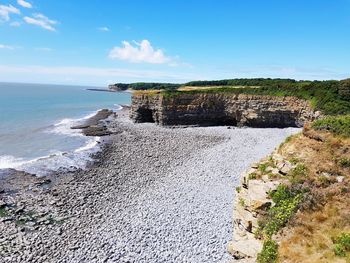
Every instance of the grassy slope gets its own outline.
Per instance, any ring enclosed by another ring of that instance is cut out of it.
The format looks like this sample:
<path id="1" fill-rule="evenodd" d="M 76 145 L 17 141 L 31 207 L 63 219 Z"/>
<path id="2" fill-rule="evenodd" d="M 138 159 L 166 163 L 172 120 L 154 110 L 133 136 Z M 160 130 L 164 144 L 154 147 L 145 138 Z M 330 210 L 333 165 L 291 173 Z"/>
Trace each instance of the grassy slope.
<path id="1" fill-rule="evenodd" d="M 343 134 L 340 136 L 322 130 L 323 126 L 315 125 L 316 130 L 306 127 L 303 133 L 293 137 L 279 149 L 280 153 L 291 161 L 300 163 L 307 168 L 307 172 L 296 180 L 291 181 L 292 187 L 306 190 L 304 197 L 299 210 L 294 217 L 289 223 L 287 228 L 280 231 L 279 262 L 350 262 L 350 249 L 345 249 L 341 248 L 341 254 L 337 253 L 337 240 L 343 233 L 350 235 L 350 138 Z M 343 131 L 343 127 L 333 126 L 333 131 Z M 349 129 L 348 123 L 344 125 Z"/>

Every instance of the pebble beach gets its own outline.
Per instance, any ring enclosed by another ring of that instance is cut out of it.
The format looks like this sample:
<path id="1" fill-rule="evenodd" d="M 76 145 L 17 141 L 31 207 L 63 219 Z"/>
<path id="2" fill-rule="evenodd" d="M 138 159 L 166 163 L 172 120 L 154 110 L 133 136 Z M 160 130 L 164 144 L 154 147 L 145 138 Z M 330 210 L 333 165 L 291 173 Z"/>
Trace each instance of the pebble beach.
<path id="1" fill-rule="evenodd" d="M 227 252 L 227 244 L 232 235 L 232 223 L 233 199 L 240 176 L 250 165 L 271 152 L 288 136 L 300 130 L 295 128 L 277 129 L 265 129 L 222 127 L 210 127 L 164 128 L 151 123 L 135 124 L 129 119 L 127 110 L 123 110 L 110 120 L 107 128 L 111 134 L 104 145 L 103 150 L 94 156 L 95 161 L 84 170 L 80 169 L 72 172 L 57 173 L 44 177 L 37 177 L 12 171 L 12 175 L 3 179 L 0 191 L 0 262 L 179 262 L 230 262 L 231 258 Z"/>

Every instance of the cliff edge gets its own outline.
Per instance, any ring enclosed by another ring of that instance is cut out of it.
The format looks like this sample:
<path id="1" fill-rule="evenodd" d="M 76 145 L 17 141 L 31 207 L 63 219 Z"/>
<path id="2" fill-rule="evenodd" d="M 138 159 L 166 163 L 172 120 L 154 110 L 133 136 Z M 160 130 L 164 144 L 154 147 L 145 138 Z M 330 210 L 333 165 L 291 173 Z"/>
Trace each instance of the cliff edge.
<path id="1" fill-rule="evenodd" d="M 202 93 L 180 92 L 170 95 L 166 93 L 153 91 L 137 92 L 133 94 L 130 114 L 130 118 L 135 122 L 153 122 L 164 126 L 187 125 L 209 126 L 220 125 L 238 126 L 261 127 L 277 127 L 281 128 L 286 127 L 302 127 L 305 122 L 313 120 L 319 116 L 319 113 L 314 111 L 309 102 L 295 97 L 285 96 L 252 95 L 248 94 L 222 93 Z"/>

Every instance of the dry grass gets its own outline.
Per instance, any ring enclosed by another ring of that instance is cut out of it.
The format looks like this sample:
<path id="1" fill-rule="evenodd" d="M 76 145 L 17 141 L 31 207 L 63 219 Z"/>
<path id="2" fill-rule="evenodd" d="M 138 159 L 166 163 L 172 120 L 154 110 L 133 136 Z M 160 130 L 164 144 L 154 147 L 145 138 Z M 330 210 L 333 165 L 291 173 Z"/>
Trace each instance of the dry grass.
<path id="1" fill-rule="evenodd" d="M 302 186 L 310 189 L 310 200 L 306 200 L 306 206 L 300 211 L 296 215 L 288 228 L 284 229 L 278 239 L 280 240 L 279 257 L 279 262 L 350 262 L 350 254 L 345 257 L 339 257 L 334 254 L 334 245 L 332 240 L 342 233 L 350 233 L 350 167 L 343 167 L 340 160 L 345 159 L 350 159 L 350 140 L 341 138 L 335 137 L 328 133 L 324 132 L 319 134 L 323 140 L 319 140 L 313 136 L 307 137 L 305 132 L 293 137 L 290 141 L 282 146 L 279 151 L 285 156 L 291 159 L 298 160 L 303 163 L 308 167 L 308 177 Z M 344 182 L 338 182 L 336 176 L 343 176 Z"/>
<path id="2" fill-rule="evenodd" d="M 133 90 L 133 95 L 154 95 L 158 94 L 162 92 L 162 90 L 135 90 L 134 92 Z"/>
<path id="3" fill-rule="evenodd" d="M 187 91 L 202 90 L 215 89 L 226 88 L 224 89 L 230 88 L 234 89 L 245 88 L 259 88 L 259 86 L 184 86 L 177 89 L 179 91 Z"/>

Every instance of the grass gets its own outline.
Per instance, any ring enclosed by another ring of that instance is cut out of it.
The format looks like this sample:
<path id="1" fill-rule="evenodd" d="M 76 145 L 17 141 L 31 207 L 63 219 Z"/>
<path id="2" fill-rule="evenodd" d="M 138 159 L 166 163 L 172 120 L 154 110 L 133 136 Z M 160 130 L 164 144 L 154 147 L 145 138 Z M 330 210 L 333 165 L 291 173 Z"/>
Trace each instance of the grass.
<path id="1" fill-rule="evenodd" d="M 345 168 L 350 167 L 350 159 L 348 158 L 343 157 L 343 159 L 342 157 L 339 161 L 339 165 Z"/>
<path id="2" fill-rule="evenodd" d="M 325 132 L 321 130 L 312 131 L 323 136 L 324 141 L 316 140 L 314 137 L 303 134 L 298 135 L 289 143 L 284 144 L 279 150 L 281 154 L 290 161 L 293 157 L 297 162 L 297 166 L 292 172 L 289 179 L 291 180 L 294 189 L 308 189 L 308 191 L 303 193 L 303 199 L 299 206 L 300 208 L 280 234 L 281 234 L 278 252 L 278 261 L 287 263 L 296 262 L 325 262 L 350 262 L 350 252 L 345 249 L 346 238 L 339 238 L 345 233 L 350 233 L 350 181 L 349 183 L 350 138 L 342 136 L 335 136 L 336 133 Z M 289 195 L 288 191 L 282 191 L 274 197 L 276 198 L 287 199 Z M 336 177 L 340 175 L 344 176 L 344 182 L 337 182 Z"/>
<path id="3" fill-rule="evenodd" d="M 308 169 L 306 165 L 302 163 L 298 163 L 296 167 L 292 169 L 290 173 L 289 174 L 289 178 L 291 182 L 291 183 L 296 184 L 302 183 L 307 179 L 308 173 Z"/>
<path id="4" fill-rule="evenodd" d="M 266 218 L 263 218 L 259 225 L 260 225 L 259 231 L 263 237 L 270 239 L 272 235 L 277 233 L 281 228 L 285 226 L 296 211 L 301 201 L 302 201 L 303 195 L 300 191 L 296 191 L 287 186 L 282 184 L 278 186 L 277 190 L 270 193 L 270 198 L 274 201 L 275 205 L 270 208 L 267 212 Z"/>
<path id="5" fill-rule="evenodd" d="M 334 239 L 334 251 L 336 256 L 345 257 L 346 257 L 348 252 L 350 252 L 350 234 L 348 233 L 342 233 L 342 234 Z"/>
<path id="6" fill-rule="evenodd" d="M 269 239 L 265 241 L 264 240 L 262 251 L 258 254 L 257 258 L 257 262 L 260 263 L 273 263 L 277 261 L 278 255 L 278 244 L 273 240 Z"/>
<path id="7" fill-rule="evenodd" d="M 244 199 L 240 197 L 239 199 L 239 203 L 243 208 L 245 205 L 245 200 Z"/>
<path id="8" fill-rule="evenodd" d="M 0 217 L 7 217 L 8 215 L 8 213 L 6 209 L 4 208 L 0 208 Z"/>
<path id="9" fill-rule="evenodd" d="M 336 135 L 338 135 L 344 137 L 350 137 L 350 115 L 346 115 L 344 116 L 333 116 L 327 117 L 323 119 L 315 121 L 312 125 L 312 127 L 316 130 L 324 130 L 329 131 Z"/>

